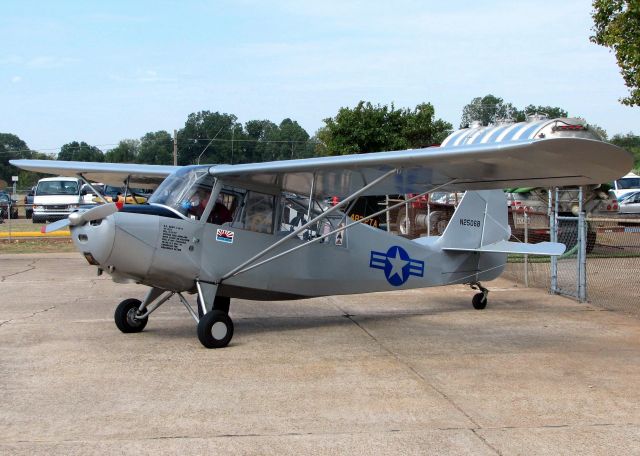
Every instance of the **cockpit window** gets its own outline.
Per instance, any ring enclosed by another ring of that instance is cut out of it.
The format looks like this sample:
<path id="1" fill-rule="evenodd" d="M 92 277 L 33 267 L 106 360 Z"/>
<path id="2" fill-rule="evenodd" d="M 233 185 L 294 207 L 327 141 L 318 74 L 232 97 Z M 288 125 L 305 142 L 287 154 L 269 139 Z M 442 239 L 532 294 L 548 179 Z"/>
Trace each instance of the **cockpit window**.
<path id="1" fill-rule="evenodd" d="M 249 191 L 246 200 L 244 214 L 244 229 L 261 233 L 269 234 L 273 234 L 274 206 L 275 196 L 253 191 Z"/>
<path id="2" fill-rule="evenodd" d="M 149 204 L 160 204 L 172 208 L 187 217 L 195 219 L 200 219 L 209 200 L 212 190 L 214 182 L 214 178 L 208 174 L 208 166 L 202 167 L 191 167 L 181 169 L 165 179 L 149 199 Z"/>

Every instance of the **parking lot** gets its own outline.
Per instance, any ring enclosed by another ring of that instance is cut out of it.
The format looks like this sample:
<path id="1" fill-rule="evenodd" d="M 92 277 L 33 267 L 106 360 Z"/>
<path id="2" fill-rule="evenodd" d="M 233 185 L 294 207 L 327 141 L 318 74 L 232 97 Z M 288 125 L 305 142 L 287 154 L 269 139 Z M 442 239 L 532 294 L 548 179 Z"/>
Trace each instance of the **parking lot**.
<path id="1" fill-rule="evenodd" d="M 229 348 L 206 351 L 196 339 L 194 322 L 175 299 L 153 314 L 144 333 L 122 335 L 113 324 L 113 310 L 120 299 L 143 296 L 143 286 L 113 284 L 107 276 L 98 277 L 78 253 L 48 254 L 0 255 L 0 386 L 4 395 L 0 412 L 0 454 L 186 454 L 614 454 L 640 454 L 640 320 L 533 289 L 525 289 L 504 278 L 491 283 L 488 309 L 477 312 L 470 307 L 472 291 L 462 286 L 367 295 L 329 297 L 303 301 L 275 302 L 231 301 L 236 334 Z"/>

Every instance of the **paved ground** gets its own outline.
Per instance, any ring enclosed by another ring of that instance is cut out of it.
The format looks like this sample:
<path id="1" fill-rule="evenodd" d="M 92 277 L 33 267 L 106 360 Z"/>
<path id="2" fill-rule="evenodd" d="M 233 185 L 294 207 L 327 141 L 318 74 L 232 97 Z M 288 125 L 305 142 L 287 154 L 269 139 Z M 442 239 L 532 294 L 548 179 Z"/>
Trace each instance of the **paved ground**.
<path id="1" fill-rule="evenodd" d="M 460 287 L 280 303 L 232 302 L 236 333 L 231 345 L 223 350 L 204 350 L 196 339 L 194 323 L 176 300 L 157 310 L 143 334 L 121 335 L 111 320 L 115 304 L 123 298 L 143 295 L 142 287 L 114 284 L 104 276 L 98 279 L 78 254 L 0 255 L 0 454 L 9 454 L 339 454 L 640 454 L 640 321 L 530 289 L 517 288 L 505 279 L 491 283 L 490 307 L 478 312 L 470 307 L 471 290 Z"/>

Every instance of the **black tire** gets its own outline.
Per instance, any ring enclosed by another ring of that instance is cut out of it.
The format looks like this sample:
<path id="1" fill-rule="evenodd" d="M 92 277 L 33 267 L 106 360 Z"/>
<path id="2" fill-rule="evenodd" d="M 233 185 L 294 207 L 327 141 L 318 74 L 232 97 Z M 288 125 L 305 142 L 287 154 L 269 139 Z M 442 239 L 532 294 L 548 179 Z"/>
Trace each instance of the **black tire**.
<path id="1" fill-rule="evenodd" d="M 141 332 L 146 326 L 148 321 L 148 317 L 141 319 L 135 318 L 136 313 L 141 303 L 141 301 L 137 299 L 126 299 L 118 305 L 115 311 L 114 318 L 116 325 L 121 332 L 126 333 L 132 333 Z"/>
<path id="2" fill-rule="evenodd" d="M 217 310 L 222 312 L 228 315 L 230 307 L 230 298 L 222 296 L 216 296 L 212 310 Z M 197 300 L 198 314 L 199 318 L 203 318 L 203 314 L 200 302 L 200 298 L 198 295 Z"/>
<path id="3" fill-rule="evenodd" d="M 486 298 L 484 293 L 481 292 L 474 295 L 472 299 L 472 304 L 474 308 L 474 309 L 479 310 L 485 309 L 487 304 L 487 298 Z"/>
<path id="4" fill-rule="evenodd" d="M 227 346 L 233 337 L 234 327 L 231 318 L 226 314 L 217 310 L 213 310 L 200 319 L 197 328 L 197 332 L 198 338 L 204 347 L 209 348 L 221 348 Z"/>

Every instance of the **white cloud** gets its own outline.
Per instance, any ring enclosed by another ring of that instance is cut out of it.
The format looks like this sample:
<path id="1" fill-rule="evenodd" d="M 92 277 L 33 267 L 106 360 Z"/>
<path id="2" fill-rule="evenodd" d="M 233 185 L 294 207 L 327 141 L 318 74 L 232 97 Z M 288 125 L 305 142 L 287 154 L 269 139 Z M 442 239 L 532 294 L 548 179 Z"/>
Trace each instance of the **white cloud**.
<path id="1" fill-rule="evenodd" d="M 15 84 L 16 83 L 20 83 L 22 81 L 22 77 L 16 75 L 11 78 L 11 82 Z"/>
<path id="2" fill-rule="evenodd" d="M 29 68 L 38 69 L 45 69 L 58 68 L 72 64 L 78 62 L 78 59 L 71 58 L 67 57 L 45 56 L 38 56 L 28 60 L 26 64 Z"/>
<path id="3" fill-rule="evenodd" d="M 123 75 L 113 74 L 109 76 L 110 79 L 117 82 L 136 83 L 176 82 L 176 78 L 163 77 L 159 75 L 157 71 L 153 70 L 138 70 L 133 74 L 127 75 Z"/>

